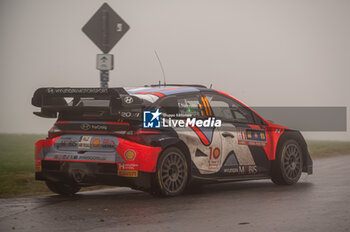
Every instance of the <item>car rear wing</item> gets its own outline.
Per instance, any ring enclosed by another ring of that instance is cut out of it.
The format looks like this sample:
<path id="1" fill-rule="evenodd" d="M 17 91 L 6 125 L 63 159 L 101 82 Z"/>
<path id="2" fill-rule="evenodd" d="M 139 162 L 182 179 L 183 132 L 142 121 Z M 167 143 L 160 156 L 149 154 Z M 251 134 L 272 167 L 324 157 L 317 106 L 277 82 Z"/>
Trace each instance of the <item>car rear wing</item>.
<path id="1" fill-rule="evenodd" d="M 127 91 L 123 88 L 39 88 L 34 93 L 32 100 L 32 105 L 41 108 L 41 112 L 34 112 L 35 115 L 47 118 L 57 118 L 57 113 L 65 111 L 109 111 L 111 115 L 121 116 L 126 115 L 130 119 L 136 116 L 138 117 L 142 114 L 143 100 L 135 96 L 129 95 Z M 85 105 L 83 100 L 96 100 L 96 104 L 92 106 Z M 109 100 L 109 105 L 98 104 L 98 100 Z M 70 99 L 70 102 L 66 101 Z"/>

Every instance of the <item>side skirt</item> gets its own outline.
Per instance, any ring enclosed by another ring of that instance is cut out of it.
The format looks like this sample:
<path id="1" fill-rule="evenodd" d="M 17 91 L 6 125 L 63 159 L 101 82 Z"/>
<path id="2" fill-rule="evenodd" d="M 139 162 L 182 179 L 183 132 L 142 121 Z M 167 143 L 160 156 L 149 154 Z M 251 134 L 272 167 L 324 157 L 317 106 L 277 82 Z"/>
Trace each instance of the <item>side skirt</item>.
<path id="1" fill-rule="evenodd" d="M 196 176 L 192 176 L 192 181 L 202 181 L 215 182 L 219 182 L 221 183 L 226 182 L 245 181 L 250 180 L 254 180 L 269 179 L 270 177 L 271 176 L 263 175 L 251 175 L 249 176 L 245 176 L 227 177 L 210 177 Z"/>

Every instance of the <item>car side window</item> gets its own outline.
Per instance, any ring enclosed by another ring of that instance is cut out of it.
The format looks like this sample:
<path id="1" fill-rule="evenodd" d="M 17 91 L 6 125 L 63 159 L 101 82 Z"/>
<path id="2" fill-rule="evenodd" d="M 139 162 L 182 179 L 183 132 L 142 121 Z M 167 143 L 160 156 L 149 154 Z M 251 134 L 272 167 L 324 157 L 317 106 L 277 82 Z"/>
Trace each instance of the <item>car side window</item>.
<path id="1" fill-rule="evenodd" d="M 210 105 L 215 117 L 224 121 L 230 121 L 240 123 L 244 123 L 255 124 L 254 118 L 253 117 L 253 113 L 245 107 L 244 107 L 237 102 L 232 99 L 222 96 L 218 94 L 210 93 L 206 93 L 205 96 L 207 99 Z"/>
<path id="2" fill-rule="evenodd" d="M 221 119 L 226 121 L 230 121 L 234 120 L 234 116 L 231 111 L 230 109 L 230 105 L 227 102 L 220 98 L 220 96 L 214 95 L 206 95 L 206 99 L 207 99 L 213 113 L 216 118 Z"/>
<path id="3" fill-rule="evenodd" d="M 232 111 L 235 117 L 235 121 L 242 123 L 248 123 L 252 124 L 256 123 L 254 121 L 252 112 L 241 106 L 236 103 L 237 102 L 232 101 L 231 107 L 231 111 Z"/>
<path id="4" fill-rule="evenodd" d="M 187 96 L 179 96 L 177 100 L 179 110 L 179 114 L 187 115 L 191 117 L 200 117 L 201 115 L 199 105 L 199 96 L 197 95 L 191 95 Z"/>
<path id="5" fill-rule="evenodd" d="M 177 101 L 177 98 L 174 96 L 168 96 L 170 97 L 165 97 L 160 103 L 160 110 L 162 113 L 169 114 L 174 115 L 172 114 L 177 114 L 179 113 L 179 109 Z"/>
<path id="6" fill-rule="evenodd" d="M 160 103 L 161 111 L 162 113 L 184 115 L 184 117 L 199 117 L 201 114 L 199 106 L 199 95 L 181 95 L 177 96 L 171 96 L 167 97 Z"/>

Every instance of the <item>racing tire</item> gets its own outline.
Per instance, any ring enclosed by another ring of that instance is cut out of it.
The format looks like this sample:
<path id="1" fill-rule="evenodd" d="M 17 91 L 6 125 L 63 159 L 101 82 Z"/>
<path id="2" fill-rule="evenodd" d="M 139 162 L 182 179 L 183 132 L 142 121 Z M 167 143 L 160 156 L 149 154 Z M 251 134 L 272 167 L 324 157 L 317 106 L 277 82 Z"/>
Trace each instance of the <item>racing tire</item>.
<path id="1" fill-rule="evenodd" d="M 46 184 L 49 189 L 53 192 L 58 194 L 68 196 L 73 195 L 79 191 L 82 188 L 76 185 L 72 185 L 61 182 L 58 182 L 46 181 Z"/>
<path id="2" fill-rule="evenodd" d="M 151 193 L 155 195 L 168 196 L 172 196 L 170 197 L 181 195 L 187 187 L 188 183 L 189 176 L 188 163 L 184 154 L 181 150 L 175 147 L 170 147 L 163 151 L 158 161 L 157 165 L 157 169 L 154 182 L 154 185 Z"/>
<path id="3" fill-rule="evenodd" d="M 291 185 L 297 183 L 300 178 L 302 173 L 303 163 L 303 157 L 302 150 L 298 142 L 292 139 L 289 139 L 284 142 L 281 147 L 279 147 L 276 157 L 272 164 L 272 169 L 271 178 L 272 182 L 278 185 Z"/>

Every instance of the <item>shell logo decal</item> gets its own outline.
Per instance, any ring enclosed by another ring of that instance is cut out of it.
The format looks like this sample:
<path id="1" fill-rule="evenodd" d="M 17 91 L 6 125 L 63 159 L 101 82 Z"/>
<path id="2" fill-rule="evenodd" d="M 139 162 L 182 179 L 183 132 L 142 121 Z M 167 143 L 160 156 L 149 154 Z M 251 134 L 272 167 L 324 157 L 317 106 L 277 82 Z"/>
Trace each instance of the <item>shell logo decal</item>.
<path id="1" fill-rule="evenodd" d="M 134 160 L 134 159 L 136 155 L 135 151 L 134 151 L 130 149 L 128 150 L 124 153 L 124 157 L 128 160 Z"/>
<path id="2" fill-rule="evenodd" d="M 93 147 L 97 147 L 101 144 L 101 140 L 99 138 L 95 138 L 92 142 Z"/>

